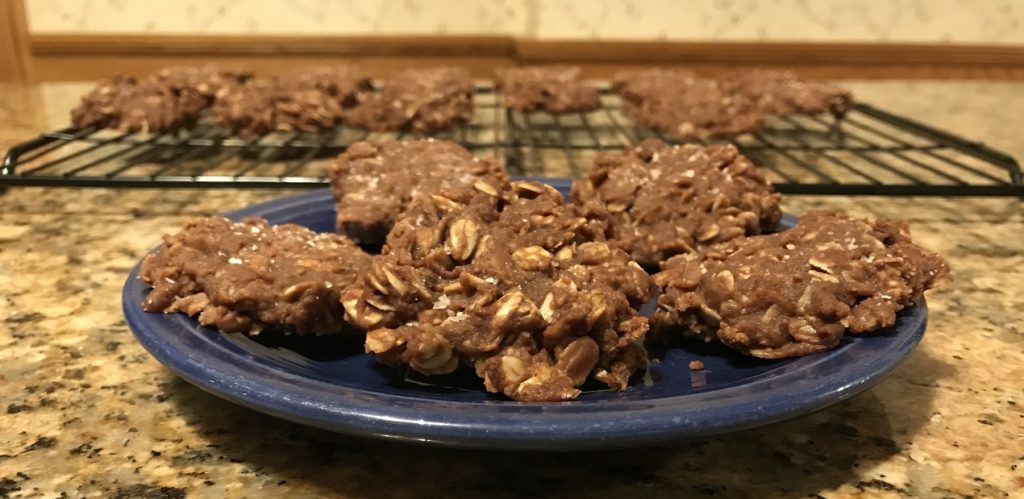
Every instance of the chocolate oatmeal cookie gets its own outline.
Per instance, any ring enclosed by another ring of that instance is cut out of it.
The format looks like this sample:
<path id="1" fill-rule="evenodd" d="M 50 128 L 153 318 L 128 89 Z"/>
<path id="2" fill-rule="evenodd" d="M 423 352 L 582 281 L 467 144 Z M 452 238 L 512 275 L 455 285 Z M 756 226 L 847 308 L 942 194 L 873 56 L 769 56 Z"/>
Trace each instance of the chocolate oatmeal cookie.
<path id="1" fill-rule="evenodd" d="M 462 185 L 470 185 L 482 180 L 496 186 L 507 178 L 503 169 L 491 160 L 476 158 L 462 146 L 448 141 L 429 139 L 402 141 L 389 141 L 376 145 L 364 142 L 354 143 L 330 167 L 331 188 L 337 203 L 337 230 L 363 245 L 379 246 L 396 221 L 408 208 L 411 201 L 416 195 Z"/>
<path id="2" fill-rule="evenodd" d="M 764 113 L 781 115 L 796 114 L 811 114 L 828 111 L 837 116 L 843 116 L 852 104 L 852 96 L 849 91 L 828 83 L 800 80 L 794 73 L 787 71 L 757 70 L 747 70 L 730 73 L 718 80 L 723 89 L 731 95 L 754 101 L 756 106 Z"/>
<path id="3" fill-rule="evenodd" d="M 133 77 L 119 75 L 108 81 L 104 81 L 83 97 L 79 105 L 71 111 L 73 125 L 78 128 L 98 127 L 103 128 L 114 128 L 126 131 L 139 132 L 160 132 L 173 130 L 193 124 L 206 104 L 205 99 L 194 90 L 188 89 L 175 90 L 165 85 L 149 80 L 141 82 Z"/>
<path id="4" fill-rule="evenodd" d="M 677 135 L 685 139 L 725 138 L 758 129 L 763 125 L 763 114 L 748 96 L 735 96 L 729 93 L 715 80 L 699 78 L 690 70 L 671 68 L 648 68 L 650 69 L 620 71 L 613 76 L 612 86 L 623 98 L 623 112 L 632 118 L 637 125 Z"/>
<path id="5" fill-rule="evenodd" d="M 354 282 L 365 269 L 369 256 L 343 236 L 332 234 L 318 234 L 297 225 L 270 225 L 264 220 L 254 217 L 237 224 L 218 216 L 191 220 L 176 235 L 164 237 L 164 243 L 157 253 L 146 256 L 139 275 L 154 287 L 143 301 L 143 309 L 153 312 L 181 312 L 197 317 L 200 323 L 223 331 L 256 334 L 268 327 L 301 334 L 334 334 L 348 331 L 340 302 L 341 291 Z"/>
<path id="6" fill-rule="evenodd" d="M 680 255 L 668 261 L 654 280 L 663 288 L 651 326 L 660 335 L 673 332 L 710 341 L 716 340 L 752 356 L 764 358 L 796 357 L 837 347 L 845 331 L 863 333 L 894 325 L 897 311 L 913 304 L 925 291 L 948 281 L 948 265 L 938 256 L 912 243 L 905 223 L 888 220 L 858 220 L 837 212 L 809 212 L 790 230 L 770 235 L 736 239 L 711 248 L 701 257 L 696 254 Z"/>
<path id="7" fill-rule="evenodd" d="M 763 170 L 748 160 L 733 145 L 700 145 L 671 146 L 657 139 L 650 139 L 635 147 L 599 155 L 588 176 L 573 182 L 572 199 L 579 204 L 597 201 L 604 204 L 609 212 L 608 229 L 609 239 L 644 266 L 654 266 L 675 255 L 693 253 L 704 247 L 746 235 L 758 234 L 775 226 L 781 218 L 780 198 L 766 178 Z"/>
<path id="8" fill-rule="evenodd" d="M 378 93 L 368 94 L 345 116 L 346 123 L 376 131 L 393 131 L 412 130 L 420 132 L 428 132 L 448 129 L 471 120 L 473 113 L 472 95 L 473 86 L 469 73 L 465 69 L 444 67 L 428 69 L 412 69 L 403 71 L 386 80 Z"/>
<path id="9" fill-rule="evenodd" d="M 342 108 L 350 108 L 356 105 L 363 96 L 372 92 L 373 88 L 369 75 L 357 66 L 351 65 L 340 65 L 336 66 L 320 66 L 302 69 L 288 75 L 282 79 L 282 84 L 286 87 L 305 90 L 314 89 L 321 91 L 337 100 Z"/>
<path id="10" fill-rule="evenodd" d="M 336 128 L 344 111 L 338 99 L 317 88 L 305 88 L 288 85 L 276 80 L 252 80 L 242 85 L 237 85 L 221 91 L 212 108 L 217 123 L 242 136 L 258 135 L 274 131 L 294 131 L 317 132 Z"/>
<path id="11" fill-rule="evenodd" d="M 376 257 L 358 285 L 346 290 L 343 301 L 348 319 L 368 331 L 365 347 L 385 365 L 406 365 L 426 375 L 453 372 L 461 363 L 473 367 L 488 391 L 521 401 L 554 401 L 572 399 L 580 393 L 579 388 L 590 376 L 614 389 L 625 389 L 631 376 L 646 367 L 647 357 L 642 345 L 648 327 L 646 319 L 637 315 L 637 308 L 654 294 L 652 279 L 626 254 L 603 241 L 604 225 L 597 207 L 582 208 L 565 204 L 556 189 L 539 183 L 517 182 L 508 186 L 482 183 L 419 197 L 390 233 L 382 255 Z"/>
<path id="12" fill-rule="evenodd" d="M 698 78 L 693 71 L 681 68 L 647 68 L 645 69 L 622 70 L 614 74 L 612 80 L 612 88 L 620 94 L 624 100 L 635 103 L 662 95 L 670 94 L 674 89 L 691 85 Z"/>
<path id="13" fill-rule="evenodd" d="M 727 93 L 716 81 L 704 79 L 691 79 L 672 86 L 658 87 L 641 98 L 631 99 L 625 97 L 622 111 L 632 118 L 637 125 L 676 135 L 685 139 L 727 138 L 759 129 L 764 125 L 763 114 L 751 99 L 744 95 L 734 95 Z"/>
<path id="14" fill-rule="evenodd" d="M 504 107 L 522 112 L 541 111 L 556 114 L 591 111 L 600 107 L 599 95 L 596 87 L 588 84 L 580 78 L 580 68 L 573 66 L 531 66 L 529 67 L 508 68 L 497 71 L 497 87 L 501 92 Z"/>
<path id="15" fill-rule="evenodd" d="M 244 83 L 252 78 L 251 71 L 216 66 L 216 65 L 191 66 L 186 65 L 163 68 L 149 78 L 176 91 L 192 90 L 206 98 L 209 105 L 218 93 L 227 88 Z"/>

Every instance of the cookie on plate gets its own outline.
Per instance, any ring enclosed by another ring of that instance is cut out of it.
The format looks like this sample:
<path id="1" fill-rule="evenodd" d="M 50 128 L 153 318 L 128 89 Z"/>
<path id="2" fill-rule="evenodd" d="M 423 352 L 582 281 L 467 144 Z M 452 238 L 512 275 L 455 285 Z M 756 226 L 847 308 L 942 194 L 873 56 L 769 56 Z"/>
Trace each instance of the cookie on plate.
<path id="1" fill-rule="evenodd" d="M 781 218 L 780 195 L 775 193 L 763 170 L 746 158 L 733 145 L 669 145 L 657 139 L 649 139 L 634 147 L 599 155 L 587 176 L 574 182 L 572 189 L 572 200 L 577 203 L 601 202 L 609 212 L 608 229 L 609 239 L 644 266 L 652 267 L 676 255 L 696 252 L 709 245 L 748 235 L 758 234 L 775 226 Z"/>
<path id="2" fill-rule="evenodd" d="M 650 321 L 658 335 L 676 334 L 721 342 L 746 354 L 763 358 L 780 358 L 806 355 L 837 347 L 845 332 L 864 333 L 895 325 L 897 311 L 914 304 L 926 290 L 944 284 L 950 272 L 942 258 L 912 243 L 906 223 L 889 220 L 857 220 L 841 212 L 807 212 L 794 228 L 775 234 L 735 239 L 709 249 L 702 254 L 681 255 L 669 260 L 654 278 L 663 291 L 657 300 L 658 306 Z"/>
<path id="3" fill-rule="evenodd" d="M 602 215 L 567 203 L 554 188 L 539 183 L 517 182 L 493 190 L 462 187 L 418 198 L 388 236 L 387 244 L 357 285 L 346 291 L 343 300 L 348 319 L 368 331 L 365 348 L 384 364 L 406 365 L 423 374 L 447 374 L 463 364 L 473 367 L 488 391 L 520 401 L 557 401 L 575 398 L 584 382 L 591 377 L 617 391 L 626 388 L 631 377 L 648 365 L 643 343 L 649 325 L 637 312 L 638 307 L 652 297 L 654 290 L 651 278 L 624 252 L 605 243 Z"/>
<path id="4" fill-rule="evenodd" d="M 474 157 L 468 150 L 453 142 L 433 139 L 387 141 L 376 145 L 365 142 L 356 142 L 340 155 L 330 167 L 331 188 L 337 203 L 337 230 L 358 243 L 369 246 L 380 246 L 394 224 L 408 208 L 412 199 L 420 194 L 428 194 L 452 187 L 477 184 L 480 189 L 492 190 L 508 178 L 503 169 L 494 161 Z"/>
<path id="5" fill-rule="evenodd" d="M 337 334 L 349 331 L 340 302 L 341 292 L 364 271 L 370 257 L 343 236 L 332 234 L 318 234 L 298 225 L 269 225 L 264 219 L 252 218 L 237 223 L 217 216 L 191 220 L 176 234 L 166 237 L 157 253 L 145 257 L 139 276 L 154 287 L 142 303 L 146 311 L 171 313 L 180 312 L 196 317 L 200 323 L 227 332 L 255 334 L 269 328 L 302 334 Z"/>

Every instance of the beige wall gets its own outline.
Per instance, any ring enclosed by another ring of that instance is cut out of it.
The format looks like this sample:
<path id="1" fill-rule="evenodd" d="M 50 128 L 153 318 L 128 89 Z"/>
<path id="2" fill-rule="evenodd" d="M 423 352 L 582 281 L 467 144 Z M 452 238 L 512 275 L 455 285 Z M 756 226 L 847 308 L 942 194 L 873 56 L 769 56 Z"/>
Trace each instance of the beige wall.
<path id="1" fill-rule="evenodd" d="M 127 0 L 26 0 L 32 33 L 116 33 L 297 34 L 506 34 L 540 38 L 579 39 L 770 40 L 775 41 L 1024 43 L 1024 0 L 1011 0 L 545 0 L 177 0 L 171 1 Z"/>
<path id="2" fill-rule="evenodd" d="M 25 0 L 31 32 L 65 33 L 70 32 L 167 33 L 247 34 L 423 34 L 438 33 L 461 34 L 518 34 L 526 30 L 526 10 L 522 0 L 489 1 L 485 0 L 168 0 Z"/>
<path id="3" fill-rule="evenodd" d="M 677 1 L 668 0 L 596 1 L 574 0 L 538 1 L 536 35 L 543 37 L 571 38 L 666 39 L 691 39 L 858 42 L 945 42 L 1024 43 L 1024 0 L 699 0 Z"/>

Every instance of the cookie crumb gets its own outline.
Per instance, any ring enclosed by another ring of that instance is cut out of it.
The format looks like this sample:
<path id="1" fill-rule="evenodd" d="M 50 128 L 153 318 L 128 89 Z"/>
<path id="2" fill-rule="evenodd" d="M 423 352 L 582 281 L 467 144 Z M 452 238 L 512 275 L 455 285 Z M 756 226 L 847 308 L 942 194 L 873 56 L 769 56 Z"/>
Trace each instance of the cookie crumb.
<path id="1" fill-rule="evenodd" d="M 689 362 L 688 366 L 690 370 L 695 371 L 701 371 L 705 369 L 705 367 L 701 360 L 693 360 Z"/>

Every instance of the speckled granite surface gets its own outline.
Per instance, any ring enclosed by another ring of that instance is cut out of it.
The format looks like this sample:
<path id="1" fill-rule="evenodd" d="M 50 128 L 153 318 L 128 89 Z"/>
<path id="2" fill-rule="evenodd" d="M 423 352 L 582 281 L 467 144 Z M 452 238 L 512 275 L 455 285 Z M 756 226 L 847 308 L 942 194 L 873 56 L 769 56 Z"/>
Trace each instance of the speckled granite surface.
<path id="1" fill-rule="evenodd" d="M 919 242 L 945 255 L 954 267 L 954 284 L 930 295 L 930 327 L 920 347 L 885 381 L 865 393 L 819 413 L 744 433 L 651 449 L 559 455 L 461 451 L 418 447 L 333 435 L 251 412 L 201 392 L 172 375 L 136 344 L 121 318 L 119 293 L 124 276 L 141 255 L 188 216 L 215 213 L 288 193 L 280 191 L 172 190 L 127 191 L 14 188 L 0 196 L 0 497 L 252 497 L 261 495 L 387 497 L 552 495 L 556 496 L 667 497 L 714 495 L 721 497 L 899 497 L 1024 497 L 1024 204 L 1021 200 L 789 197 L 784 208 L 796 213 L 818 206 L 842 208 L 858 214 L 909 218 Z M 864 99 L 981 139 L 1021 157 L 1024 116 L 1020 84 L 892 82 L 854 85 Z M 29 88 L 0 87 L 0 148 L 63 123 L 67 107 L 81 87 L 50 86 Z"/>

